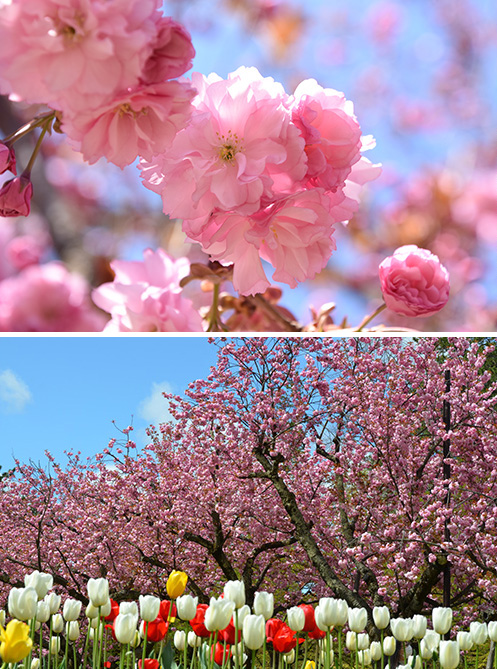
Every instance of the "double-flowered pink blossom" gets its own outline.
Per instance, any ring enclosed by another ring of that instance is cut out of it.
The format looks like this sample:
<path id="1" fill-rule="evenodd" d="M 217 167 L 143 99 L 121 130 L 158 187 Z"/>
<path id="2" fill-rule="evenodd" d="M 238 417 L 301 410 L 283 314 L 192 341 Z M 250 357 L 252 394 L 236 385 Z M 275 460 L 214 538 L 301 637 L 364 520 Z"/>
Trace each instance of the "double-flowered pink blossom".
<path id="1" fill-rule="evenodd" d="M 176 136 L 169 150 L 140 163 L 145 186 L 162 195 L 164 213 L 183 220 L 183 228 L 190 240 L 200 243 L 204 251 L 222 264 L 234 264 L 233 281 L 235 287 L 242 295 L 262 292 L 270 285 L 261 261 L 267 260 L 274 268 L 273 279 L 295 287 L 297 283 L 313 277 L 324 268 L 335 248 L 334 224 L 350 220 L 357 208 L 360 186 L 379 175 L 380 168 L 362 156 L 361 151 L 374 145 L 372 140 L 363 138 L 351 104 L 337 91 L 322 88 L 313 79 L 302 83 L 291 98 L 274 79 L 264 77 L 254 68 L 241 67 L 224 80 L 214 74 L 207 76 L 192 74 L 192 82 L 198 92 L 191 121 Z"/>
<path id="2" fill-rule="evenodd" d="M 436 255 L 425 249 L 421 249 L 414 245 L 406 245 L 397 249 L 393 255 L 383 260 L 379 267 L 379 274 L 383 296 L 387 307 L 397 313 L 407 316 L 428 316 L 434 314 L 444 307 L 448 300 L 450 287 L 449 274 Z"/>
<path id="3" fill-rule="evenodd" d="M 173 259 L 161 249 L 154 251 L 148 248 L 144 253 L 144 261 L 112 261 L 111 266 L 115 274 L 114 282 L 103 284 L 93 291 L 92 297 L 97 306 L 111 314 L 111 319 L 105 327 L 106 332 L 142 332 L 157 331 L 164 332 L 203 331 L 202 319 L 190 300 L 183 296 L 179 281 L 189 273 L 189 261 L 185 258 Z"/>
<path id="4" fill-rule="evenodd" d="M 114 93 L 135 85 L 149 56 L 157 34 L 157 22 L 161 16 L 155 0 L 14 0 L 0 10 L 0 65 L 2 93 L 12 93 L 26 101 L 44 103 L 60 110 L 80 110 L 98 106 Z"/>

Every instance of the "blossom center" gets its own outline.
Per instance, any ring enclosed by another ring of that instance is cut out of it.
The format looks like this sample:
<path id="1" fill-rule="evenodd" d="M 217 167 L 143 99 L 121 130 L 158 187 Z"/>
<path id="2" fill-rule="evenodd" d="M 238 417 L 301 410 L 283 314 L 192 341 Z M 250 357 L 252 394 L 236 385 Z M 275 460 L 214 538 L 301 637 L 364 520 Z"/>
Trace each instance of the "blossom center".
<path id="1" fill-rule="evenodd" d="M 141 109 L 138 111 L 134 110 L 129 103 L 123 103 L 118 107 L 114 110 L 118 113 L 119 117 L 122 117 L 126 115 L 132 117 L 135 121 L 139 116 L 148 114 L 148 110 L 146 107 Z"/>
<path id="2" fill-rule="evenodd" d="M 243 139 L 239 138 L 237 133 L 234 133 L 230 130 L 226 135 L 216 132 L 216 135 L 221 144 L 219 147 L 219 155 L 222 161 L 227 162 L 233 162 L 236 154 L 243 149 Z"/>
<path id="3" fill-rule="evenodd" d="M 52 18 L 53 28 L 47 32 L 51 37 L 61 37 L 67 43 L 79 42 L 84 37 L 84 25 L 85 19 L 84 15 L 79 12 L 77 12 L 74 16 L 72 21 L 69 23 L 59 17 Z"/>

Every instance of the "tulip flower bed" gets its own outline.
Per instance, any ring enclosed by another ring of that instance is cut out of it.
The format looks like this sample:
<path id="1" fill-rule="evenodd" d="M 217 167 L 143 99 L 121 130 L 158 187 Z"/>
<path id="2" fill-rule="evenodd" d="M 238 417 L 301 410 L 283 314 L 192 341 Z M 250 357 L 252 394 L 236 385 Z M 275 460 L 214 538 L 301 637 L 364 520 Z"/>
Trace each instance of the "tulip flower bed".
<path id="1" fill-rule="evenodd" d="M 0 652 L 3 662 L 2 669 L 22 664 L 23 669 L 65 669 L 69 667 L 161 669 L 223 669 L 243 667 L 321 669 L 352 667 L 399 667 L 403 669 L 424 669 L 431 664 L 432 669 L 455 669 L 462 661 L 467 669 L 469 660 L 477 668 L 488 653 L 487 641 L 497 642 L 497 622 L 471 622 L 468 630 L 452 630 L 452 608 L 433 607 L 430 620 L 421 614 L 409 618 L 391 618 L 388 607 L 349 608 L 345 600 L 323 596 L 316 606 L 305 603 L 286 609 L 279 618 L 274 617 L 274 595 L 266 592 L 256 592 L 252 608 L 246 604 L 244 582 L 228 580 L 220 597 L 211 597 L 209 605 L 198 603 L 198 598 L 184 594 L 189 576 L 182 571 L 172 571 L 167 582 L 168 601 L 151 595 L 139 595 L 139 602 L 117 602 L 110 598 L 109 583 L 105 578 L 89 579 L 87 586 L 88 599 L 84 619 L 80 624 L 83 601 L 67 597 L 61 608 L 61 596 L 49 591 L 53 584 L 53 576 L 36 571 L 25 576 L 25 588 L 11 588 L 8 598 L 9 623 L 4 611 L 0 612 Z"/>

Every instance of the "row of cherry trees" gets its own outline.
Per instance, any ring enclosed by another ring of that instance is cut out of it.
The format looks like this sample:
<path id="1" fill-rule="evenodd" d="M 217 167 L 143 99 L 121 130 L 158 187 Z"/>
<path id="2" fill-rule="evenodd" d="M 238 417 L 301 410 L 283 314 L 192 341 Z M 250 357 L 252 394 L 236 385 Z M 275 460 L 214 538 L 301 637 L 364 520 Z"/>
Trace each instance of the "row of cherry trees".
<path id="1" fill-rule="evenodd" d="M 88 577 L 108 576 L 117 601 L 149 591 L 163 596 L 168 573 L 174 568 L 188 572 L 190 589 L 204 601 L 228 579 L 244 579 L 249 604 L 258 588 L 275 591 L 281 606 L 333 594 L 356 606 L 388 605 L 399 616 L 410 616 L 441 603 L 441 574 L 448 559 L 452 578 L 451 605 L 460 611 L 460 623 L 485 611 L 492 612 L 497 591 L 497 467 L 494 459 L 497 421 L 495 389 L 482 367 L 491 348 L 482 349 L 476 339 L 452 338 L 442 351 L 436 338 L 400 339 L 238 338 L 218 341 L 220 358 L 208 377 L 191 383 L 183 397 L 167 397 L 173 420 L 150 430 L 151 445 L 138 452 L 128 429 L 124 443 L 113 442 L 93 462 L 71 452 L 64 467 L 51 460 L 49 468 L 19 463 L 12 474 L 2 479 L 0 578 L 5 584 L 18 585 L 27 568 L 53 572 L 57 585 L 83 600 Z M 443 442 L 450 437 L 450 481 L 443 479 Z M 451 431 L 447 433 L 441 412 L 444 398 L 451 404 Z M 445 393 L 444 370 L 451 369 L 451 390 Z M 443 540 L 446 524 L 451 540 Z"/>

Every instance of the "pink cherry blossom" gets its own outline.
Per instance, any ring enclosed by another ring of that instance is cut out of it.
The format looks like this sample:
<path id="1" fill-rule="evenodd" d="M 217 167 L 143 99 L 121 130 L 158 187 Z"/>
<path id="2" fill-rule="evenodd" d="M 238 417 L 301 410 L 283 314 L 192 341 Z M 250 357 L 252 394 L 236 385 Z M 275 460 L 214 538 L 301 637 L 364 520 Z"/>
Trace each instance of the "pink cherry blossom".
<path id="1" fill-rule="evenodd" d="M 208 78 L 195 72 L 192 76 L 192 83 L 199 92 L 194 104 L 196 108 L 189 125 L 177 135 L 170 150 L 148 163 L 142 163 L 142 175 L 146 186 L 161 194 L 165 213 L 178 218 L 205 219 L 215 210 L 236 212 L 243 215 L 255 213 L 274 199 L 273 187 L 276 180 L 279 187 L 289 188 L 304 177 L 306 170 L 306 159 L 303 140 L 298 130 L 291 122 L 290 114 L 283 104 L 286 99 L 284 89 L 271 78 L 263 78 L 255 68 L 240 67 L 225 80 L 211 73 Z"/>
<path id="2" fill-rule="evenodd" d="M 27 216 L 30 212 L 30 204 L 33 192 L 33 187 L 29 176 L 24 174 L 4 183 L 0 190 L 0 216 L 8 217 L 21 216 Z"/>
<path id="3" fill-rule="evenodd" d="M 185 230 L 190 238 L 201 243 L 204 251 L 214 259 L 226 264 L 234 263 L 233 284 L 237 291 L 245 295 L 263 292 L 270 285 L 260 259 L 268 260 L 275 269 L 273 279 L 295 287 L 297 283 L 313 277 L 323 269 L 336 245 L 333 238 L 334 226 L 338 219 L 333 215 L 333 201 L 324 190 L 315 188 L 309 191 L 301 191 L 281 200 L 251 217 L 245 217 L 235 213 L 217 213 L 210 217 L 207 224 L 198 228 L 194 226 L 194 222 L 185 221 Z M 343 200 L 343 194 L 337 193 L 332 196 L 338 204 Z"/>
<path id="4" fill-rule="evenodd" d="M 17 275 L 6 279 L 0 282 L 0 331 L 9 332 L 78 332 L 101 331 L 105 323 L 105 318 L 94 309 L 89 299 L 89 288 L 87 282 L 80 276 L 69 272 L 61 263 L 54 262 L 41 265 L 32 265 Z"/>
<path id="5" fill-rule="evenodd" d="M 147 83 L 157 83 L 180 76 L 192 67 L 192 60 L 195 55 L 195 51 L 189 34 L 183 26 L 169 17 L 162 17 L 156 23 L 157 34 L 153 45 L 151 54 L 145 63 L 141 73 L 141 79 Z"/>
<path id="6" fill-rule="evenodd" d="M 72 142 L 74 148 L 81 151 L 84 157 L 91 165 L 103 156 L 120 167 L 131 164 L 138 156 L 151 159 L 153 155 L 164 151 L 172 142 L 177 132 L 186 125 L 192 111 L 191 100 L 195 92 L 186 82 L 168 81 L 163 83 L 144 85 L 124 93 L 111 100 L 103 106 L 96 109 L 73 114 L 64 114 L 62 128 Z"/>
<path id="7" fill-rule="evenodd" d="M 379 273 L 383 297 L 388 308 L 397 313 L 409 316 L 428 316 L 435 313 L 445 306 L 449 297 L 449 274 L 438 258 L 428 250 L 419 248 L 414 245 L 406 245 L 397 249 L 393 255 L 383 260 L 379 267 Z"/>
<path id="8" fill-rule="evenodd" d="M 361 129 L 353 111 L 353 103 L 345 99 L 343 93 L 330 89 L 324 89 L 313 79 L 307 79 L 300 83 L 295 91 L 292 107 L 292 120 L 301 131 L 306 142 L 306 153 L 308 157 L 307 177 L 315 185 L 330 189 L 335 189 L 343 186 L 354 164 L 358 162 L 361 156 Z"/>
<path id="9" fill-rule="evenodd" d="M 148 249 L 144 253 L 144 261 L 115 261 L 110 264 L 116 276 L 113 282 L 104 284 L 94 290 L 92 296 L 96 305 L 111 314 L 111 319 L 104 329 L 109 332 L 139 332 L 156 331 L 165 332 L 202 331 L 202 320 L 199 314 L 194 308 L 190 300 L 184 297 L 179 283 L 181 279 L 189 273 L 189 263 L 186 258 L 172 259 L 161 248 L 156 251 Z"/>
<path id="10" fill-rule="evenodd" d="M 156 22 L 160 17 L 156 0 L 14 0 L 0 9 L 0 69 L 2 73 L 2 93 L 14 93 L 26 101 L 46 103 L 60 110 L 94 107 L 117 92 L 137 83 L 143 66 L 151 52 L 151 45 L 156 37 Z"/>
<path id="11" fill-rule="evenodd" d="M 22 235 L 13 238 L 6 248 L 6 256 L 10 263 L 18 270 L 22 270 L 29 266 L 38 264 L 45 250 L 44 245 L 37 239 L 33 236 L 29 235 Z"/>

